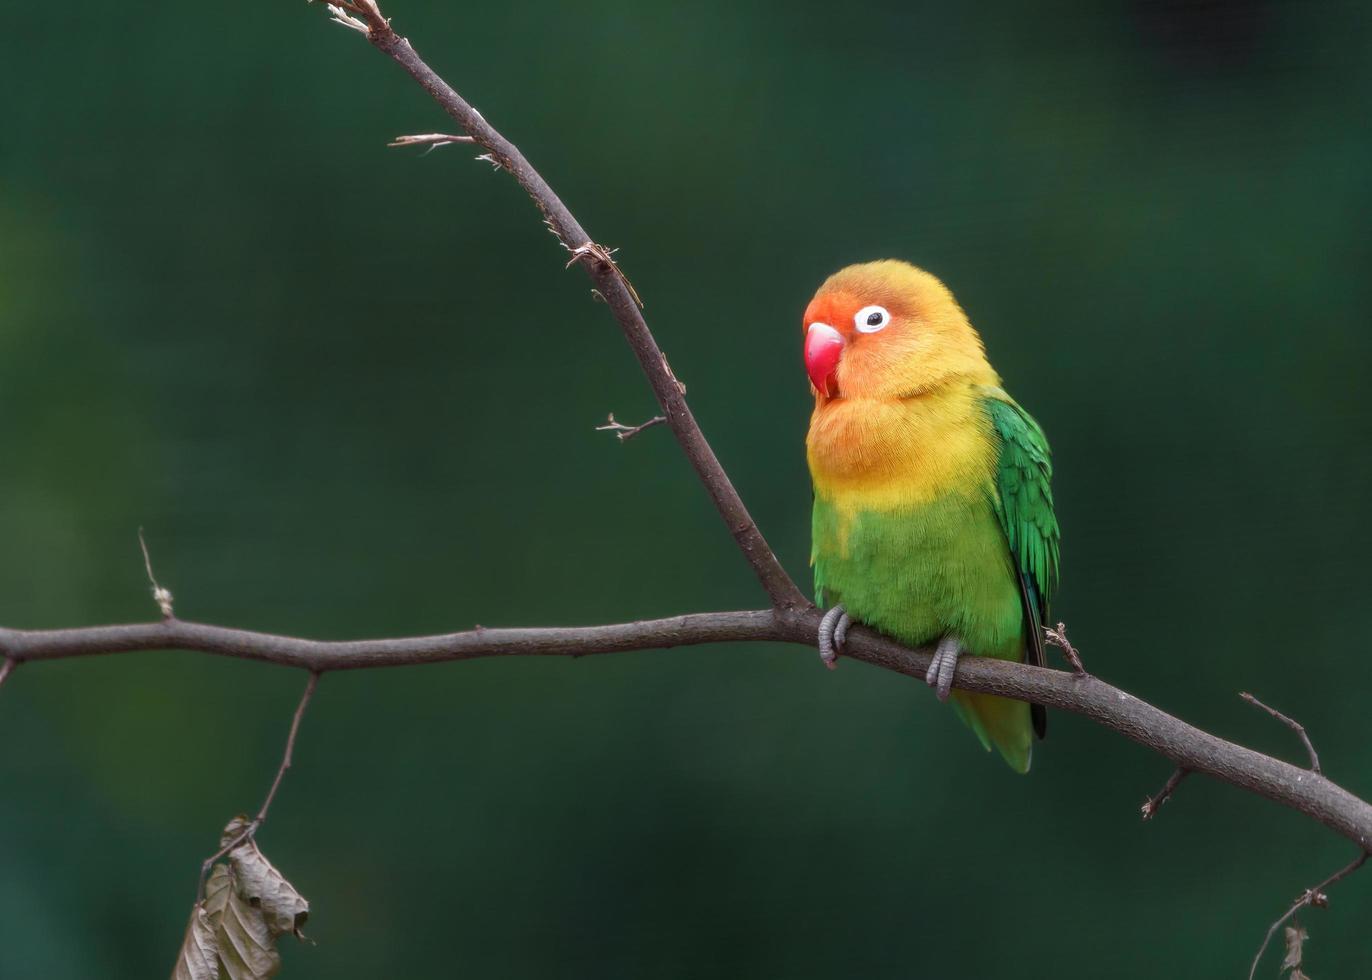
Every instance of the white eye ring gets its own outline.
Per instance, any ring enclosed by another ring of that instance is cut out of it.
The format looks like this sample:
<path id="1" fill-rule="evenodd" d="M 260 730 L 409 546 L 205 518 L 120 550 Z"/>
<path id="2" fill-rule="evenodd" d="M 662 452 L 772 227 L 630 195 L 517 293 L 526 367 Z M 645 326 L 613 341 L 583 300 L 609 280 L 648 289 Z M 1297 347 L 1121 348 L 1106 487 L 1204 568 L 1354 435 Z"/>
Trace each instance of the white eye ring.
<path id="1" fill-rule="evenodd" d="M 884 307 L 877 305 L 869 305 L 858 311 L 854 316 L 854 324 L 857 331 L 868 334 L 877 332 L 885 328 L 889 324 L 891 317 L 889 313 Z"/>

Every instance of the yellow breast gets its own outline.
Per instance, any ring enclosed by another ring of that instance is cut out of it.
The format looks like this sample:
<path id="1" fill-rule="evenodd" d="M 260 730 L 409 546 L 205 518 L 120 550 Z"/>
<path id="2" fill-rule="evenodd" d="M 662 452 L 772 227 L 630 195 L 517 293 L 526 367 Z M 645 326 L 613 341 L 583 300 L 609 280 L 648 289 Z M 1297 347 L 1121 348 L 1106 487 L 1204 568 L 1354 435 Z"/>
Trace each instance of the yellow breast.
<path id="1" fill-rule="evenodd" d="M 994 449 L 990 420 L 975 385 L 955 384 L 906 399 L 837 399 L 824 401 L 815 408 L 807 438 L 807 454 L 816 494 L 850 516 L 860 511 L 895 511 L 917 506 L 950 493 L 981 493 L 993 483 Z"/>

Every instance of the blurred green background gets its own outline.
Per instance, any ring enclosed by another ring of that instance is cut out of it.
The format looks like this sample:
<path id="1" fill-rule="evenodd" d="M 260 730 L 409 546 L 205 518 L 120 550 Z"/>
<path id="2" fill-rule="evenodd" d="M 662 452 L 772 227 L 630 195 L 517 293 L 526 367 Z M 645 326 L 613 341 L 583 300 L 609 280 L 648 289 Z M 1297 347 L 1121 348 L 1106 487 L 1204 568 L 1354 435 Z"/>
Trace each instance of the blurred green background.
<path id="1" fill-rule="evenodd" d="M 941 274 L 970 311 L 1010 389 L 1044 424 L 1054 444 L 1065 559 L 1059 611 L 1095 672 L 1209 730 L 1296 760 L 1291 734 L 1236 698 L 1242 688 L 1307 722 L 1331 776 L 1367 796 L 1367 495 L 1372 417 L 1364 387 L 1372 340 L 1372 25 L 1363 3 L 644 4 L 630 0 L 464 4 L 390 0 L 385 10 L 442 73 L 525 151 L 599 240 L 616 246 L 705 431 L 785 564 L 805 582 L 810 494 L 801 445 L 809 411 L 798 316 L 821 278 L 852 260 L 904 256 Z M 388 151 L 388 138 L 450 125 L 399 69 L 305 3 L 231 4 L 12 4 L 0 44 L 6 111 L 0 154 L 0 623 L 33 629 L 152 618 L 135 532 L 141 524 L 182 617 L 326 638 L 413 634 L 485 625 L 584 624 L 762 603 L 762 596 L 665 430 L 622 446 L 591 428 L 609 412 L 637 421 L 655 408 L 617 329 L 514 184 L 461 149 Z M 1303 817 L 1205 780 L 1192 781 L 1152 825 L 1137 816 L 1170 767 L 1119 736 L 1059 712 L 1029 778 L 1014 777 L 915 681 L 851 664 L 831 675 L 801 648 L 749 646 L 566 661 L 508 660 L 325 676 L 261 843 L 313 902 L 312 947 L 286 944 L 284 977 L 1129 977 L 1242 975 L 1267 925 L 1299 891 L 1351 857 L 1347 843 Z M 229 816 L 261 802 L 304 677 L 281 668 L 172 652 L 26 666 L 0 693 L 0 977 L 157 977 L 170 971 L 201 862 Z M 1319 978 L 1372 974 L 1372 880 L 1342 884 L 1330 909 L 1309 914 L 1308 970 Z"/>

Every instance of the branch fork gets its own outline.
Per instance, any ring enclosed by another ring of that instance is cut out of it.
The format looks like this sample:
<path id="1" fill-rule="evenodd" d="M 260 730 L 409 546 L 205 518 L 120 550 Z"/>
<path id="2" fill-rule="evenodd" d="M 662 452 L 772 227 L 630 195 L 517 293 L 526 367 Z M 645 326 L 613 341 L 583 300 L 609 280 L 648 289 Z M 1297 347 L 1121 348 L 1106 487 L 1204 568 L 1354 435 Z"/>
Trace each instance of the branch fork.
<path id="1" fill-rule="evenodd" d="M 1321 767 L 1318 756 L 1312 742 L 1309 737 L 1305 727 L 1290 717 L 1270 707 L 1248 692 L 1240 692 L 1240 698 L 1261 709 L 1296 733 L 1308 753 L 1310 765 L 1310 771 L 1316 774 L 1321 774 Z"/>
<path id="2" fill-rule="evenodd" d="M 628 441 L 647 429 L 666 422 L 666 417 L 661 415 L 655 416 L 637 425 L 629 426 L 619 423 L 612 412 L 608 414 L 606 423 L 595 427 L 595 431 L 606 431 L 614 433 L 621 443 Z"/>

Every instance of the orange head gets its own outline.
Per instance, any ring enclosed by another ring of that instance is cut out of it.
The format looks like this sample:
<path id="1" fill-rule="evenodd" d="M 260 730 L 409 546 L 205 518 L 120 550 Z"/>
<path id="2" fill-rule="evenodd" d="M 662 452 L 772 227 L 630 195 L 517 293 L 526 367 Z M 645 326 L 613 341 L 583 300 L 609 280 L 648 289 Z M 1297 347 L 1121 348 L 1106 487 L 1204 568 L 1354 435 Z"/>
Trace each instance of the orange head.
<path id="1" fill-rule="evenodd" d="M 933 275 L 900 260 L 884 260 L 846 267 L 824 282 L 803 315 L 805 366 L 820 405 L 836 399 L 904 399 L 959 380 L 993 385 L 999 381 L 986 359 L 981 340 L 948 289 Z"/>

